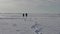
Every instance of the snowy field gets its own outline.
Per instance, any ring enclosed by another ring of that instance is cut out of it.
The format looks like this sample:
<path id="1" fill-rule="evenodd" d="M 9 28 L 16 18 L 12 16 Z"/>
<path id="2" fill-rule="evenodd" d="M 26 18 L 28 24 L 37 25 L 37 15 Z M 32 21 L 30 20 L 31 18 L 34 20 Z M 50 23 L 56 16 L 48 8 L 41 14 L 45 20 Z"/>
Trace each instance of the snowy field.
<path id="1" fill-rule="evenodd" d="M 37 30 L 36 29 L 32 29 L 32 27 L 35 23 L 40 24 L 36 27 L 38 27 L 38 29 L 42 28 L 39 33 L 40 34 L 41 31 L 42 33 L 43 34 L 60 34 L 60 14 L 28 14 L 28 15 L 27 19 L 26 17 L 22 17 L 22 13 L 20 14 L 0 14 L 0 34 L 38 34 L 33 30 Z"/>

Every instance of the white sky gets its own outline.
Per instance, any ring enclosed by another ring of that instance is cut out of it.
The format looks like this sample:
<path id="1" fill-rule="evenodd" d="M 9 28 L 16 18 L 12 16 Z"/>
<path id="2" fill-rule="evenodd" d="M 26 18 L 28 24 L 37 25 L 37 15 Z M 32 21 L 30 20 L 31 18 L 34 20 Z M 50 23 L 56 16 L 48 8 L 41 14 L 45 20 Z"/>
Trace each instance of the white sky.
<path id="1" fill-rule="evenodd" d="M 60 0 L 0 0 L 0 13 L 19 13 L 24 12 L 37 13 L 60 13 Z"/>

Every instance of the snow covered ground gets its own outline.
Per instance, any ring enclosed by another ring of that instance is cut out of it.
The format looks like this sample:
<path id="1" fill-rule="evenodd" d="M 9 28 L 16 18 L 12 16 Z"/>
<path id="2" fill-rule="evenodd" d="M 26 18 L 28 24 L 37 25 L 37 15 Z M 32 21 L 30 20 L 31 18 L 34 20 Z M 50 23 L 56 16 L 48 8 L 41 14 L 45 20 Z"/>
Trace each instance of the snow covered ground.
<path id="1" fill-rule="evenodd" d="M 41 28 L 42 25 L 42 30 L 39 32 L 42 32 L 42 34 L 60 34 L 60 14 L 28 14 L 28 17 L 27 18 L 23 18 L 22 16 L 22 12 L 21 14 L 0 14 L 0 34 L 36 34 L 32 28 L 31 27 L 37 22 L 38 25 L 39 23 L 38 28 L 38 29 Z"/>

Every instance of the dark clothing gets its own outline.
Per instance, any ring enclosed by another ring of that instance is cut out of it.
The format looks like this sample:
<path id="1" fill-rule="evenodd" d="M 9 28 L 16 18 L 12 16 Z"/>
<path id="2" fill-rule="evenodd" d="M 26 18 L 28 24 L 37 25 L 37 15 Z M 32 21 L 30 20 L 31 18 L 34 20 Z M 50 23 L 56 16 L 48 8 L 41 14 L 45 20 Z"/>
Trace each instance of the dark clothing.
<path id="1" fill-rule="evenodd" d="M 23 16 L 24 18 L 24 14 L 23 12 Z"/>
<path id="2" fill-rule="evenodd" d="M 23 12 L 23 17 L 27 17 L 29 15 L 26 13 L 24 14 Z"/>
<path id="3" fill-rule="evenodd" d="M 26 15 L 25 13 L 26 17 L 28 16 L 27 12 Z"/>

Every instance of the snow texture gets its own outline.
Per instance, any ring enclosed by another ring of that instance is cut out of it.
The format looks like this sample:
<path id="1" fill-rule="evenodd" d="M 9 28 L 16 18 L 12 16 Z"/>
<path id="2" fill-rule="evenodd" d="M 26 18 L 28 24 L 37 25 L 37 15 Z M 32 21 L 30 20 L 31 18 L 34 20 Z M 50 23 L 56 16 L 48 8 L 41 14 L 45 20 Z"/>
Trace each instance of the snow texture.
<path id="1" fill-rule="evenodd" d="M 22 13 L 20 14 L 0 14 L 0 34 L 60 34 L 60 14 L 34 14 L 28 13 L 28 17 L 26 18 L 27 17 L 23 18 Z M 25 20 L 24 21 L 24 19 L 25 19 Z"/>

